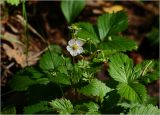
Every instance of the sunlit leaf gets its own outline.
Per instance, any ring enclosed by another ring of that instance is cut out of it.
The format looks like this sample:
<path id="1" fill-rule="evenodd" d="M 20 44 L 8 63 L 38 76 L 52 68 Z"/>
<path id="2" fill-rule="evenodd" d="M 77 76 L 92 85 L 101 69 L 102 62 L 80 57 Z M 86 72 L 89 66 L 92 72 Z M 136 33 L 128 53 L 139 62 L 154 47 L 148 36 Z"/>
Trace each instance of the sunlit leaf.
<path id="1" fill-rule="evenodd" d="M 150 104 L 146 106 L 143 105 L 139 107 L 137 107 L 130 109 L 130 111 L 126 114 L 129 115 L 159 115 L 160 113 L 160 108 L 159 110 L 157 106 L 154 106 Z"/>
<path id="2" fill-rule="evenodd" d="M 128 56 L 121 53 L 120 54 L 116 54 L 111 57 L 110 59 L 109 68 L 109 72 L 112 78 L 117 81 L 124 83 L 128 83 L 129 80 L 134 78 L 131 77 L 134 77 L 132 73 L 134 72 L 132 72 L 133 68 L 133 62 L 132 60 L 128 58 Z"/>
<path id="3" fill-rule="evenodd" d="M 89 84 L 81 88 L 80 91 L 81 93 L 87 96 L 96 96 L 100 98 L 101 102 L 103 101 L 103 97 L 107 94 L 106 93 L 111 91 L 111 89 L 104 84 L 104 83 L 97 79 L 93 79 Z"/>
<path id="4" fill-rule="evenodd" d="M 62 99 L 56 99 L 51 101 L 50 104 L 52 106 L 53 110 L 57 110 L 56 111 L 61 114 L 70 115 L 74 110 L 73 111 L 73 106 L 71 102 L 69 102 L 71 101 L 66 99 L 60 98 Z"/>
<path id="5" fill-rule="evenodd" d="M 119 83 L 119 85 L 117 87 L 118 93 L 123 97 L 126 99 L 127 99 L 133 102 L 137 102 L 142 103 L 146 100 L 147 96 L 147 92 L 145 86 L 139 83 L 132 83 L 128 84 L 124 83 Z"/>
<path id="6" fill-rule="evenodd" d="M 99 113 L 99 109 L 98 111 L 99 107 L 98 104 L 97 104 L 93 102 L 88 102 L 90 103 L 84 103 L 80 105 L 76 105 L 75 108 L 75 113 L 78 114 L 84 114 L 89 115 L 90 114 L 94 114 L 98 115 Z"/>

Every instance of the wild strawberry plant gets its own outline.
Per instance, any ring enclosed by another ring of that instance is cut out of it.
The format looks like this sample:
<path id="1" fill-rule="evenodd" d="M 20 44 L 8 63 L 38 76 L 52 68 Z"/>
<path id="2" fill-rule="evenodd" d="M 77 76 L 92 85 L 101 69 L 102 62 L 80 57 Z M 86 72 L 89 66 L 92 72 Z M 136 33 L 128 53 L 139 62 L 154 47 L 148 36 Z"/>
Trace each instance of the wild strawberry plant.
<path id="1" fill-rule="evenodd" d="M 148 95 L 146 85 L 158 79 L 158 63 L 154 60 L 146 60 L 139 64 L 134 64 L 133 60 L 126 55 L 128 51 L 136 50 L 137 48 L 136 42 L 127 38 L 119 33 L 128 28 L 128 19 L 126 13 L 122 11 L 115 13 L 108 13 L 98 17 L 97 24 L 94 25 L 88 22 L 77 22 L 73 23 L 73 21 L 83 9 L 85 5 L 84 1 L 64 0 L 61 4 L 62 11 L 69 25 L 70 35 L 70 40 L 69 40 L 65 50 L 69 53 L 66 55 L 58 45 L 50 45 L 39 61 L 39 65 L 37 66 L 27 67 L 17 73 L 9 83 L 11 88 L 16 91 L 25 91 L 26 93 L 28 105 L 24 106 L 23 112 L 26 114 L 33 114 L 37 113 L 44 114 L 49 113 L 53 114 L 57 113 L 62 114 L 112 114 L 116 113 L 127 114 L 152 114 L 159 115 L 160 111 L 154 102 L 152 98 Z M 102 69 L 103 65 L 109 65 L 105 70 L 109 80 L 101 81 L 97 75 Z"/>

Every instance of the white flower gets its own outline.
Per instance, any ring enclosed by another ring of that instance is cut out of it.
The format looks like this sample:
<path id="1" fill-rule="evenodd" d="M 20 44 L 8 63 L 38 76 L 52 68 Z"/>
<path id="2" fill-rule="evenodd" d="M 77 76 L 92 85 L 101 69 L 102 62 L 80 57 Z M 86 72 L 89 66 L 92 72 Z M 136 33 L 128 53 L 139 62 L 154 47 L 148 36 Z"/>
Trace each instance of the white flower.
<path id="1" fill-rule="evenodd" d="M 76 56 L 80 54 L 84 51 L 82 47 L 84 43 L 83 41 L 76 39 L 71 39 L 68 43 L 67 50 L 69 51 L 72 56 Z"/>

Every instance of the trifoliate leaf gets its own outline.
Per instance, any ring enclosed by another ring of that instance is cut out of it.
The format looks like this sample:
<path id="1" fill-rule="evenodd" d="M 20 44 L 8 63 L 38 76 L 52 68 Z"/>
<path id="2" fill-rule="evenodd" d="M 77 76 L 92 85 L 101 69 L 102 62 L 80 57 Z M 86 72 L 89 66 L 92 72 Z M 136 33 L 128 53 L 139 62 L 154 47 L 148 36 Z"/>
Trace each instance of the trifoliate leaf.
<path id="1" fill-rule="evenodd" d="M 146 79 L 148 78 L 144 77 L 149 71 L 151 71 L 152 66 L 153 68 L 153 61 L 149 60 L 145 61 L 140 64 L 138 64 L 135 66 L 134 67 L 133 62 L 127 55 L 120 53 L 118 54 L 116 54 L 110 57 L 109 68 L 109 73 L 113 79 L 119 82 L 127 83 L 131 82 L 140 78 L 143 82 L 144 80 L 142 79 Z"/>
<path id="2" fill-rule="evenodd" d="M 133 102 L 137 102 L 142 103 L 146 100 L 147 96 L 147 92 L 145 86 L 139 83 L 131 83 L 129 84 L 125 83 L 119 83 L 117 87 L 118 93 L 122 96 L 120 97 L 124 97 L 124 98 L 129 100 Z"/>
<path id="3" fill-rule="evenodd" d="M 160 108 L 159 110 L 157 106 L 154 106 L 150 104 L 146 106 L 143 105 L 139 107 L 137 107 L 130 109 L 129 113 L 126 114 L 128 115 L 159 115 L 160 113 Z"/>
<path id="4" fill-rule="evenodd" d="M 69 115 L 74 111 L 72 103 L 71 104 L 70 100 L 65 99 L 61 98 L 63 99 L 56 99 L 51 101 L 50 104 L 52 106 L 53 110 L 54 110 L 61 114 Z"/>
<path id="5" fill-rule="evenodd" d="M 84 103 L 80 105 L 76 105 L 75 108 L 75 114 L 84 114 L 89 115 L 90 114 L 94 114 L 98 115 L 99 113 L 98 108 L 99 110 L 99 108 L 98 104 L 97 104 L 93 102 L 88 102 L 90 103 Z"/>
<path id="6" fill-rule="evenodd" d="M 101 49 L 105 50 L 109 50 L 124 51 L 130 51 L 134 49 L 137 49 L 137 46 L 135 41 L 131 40 L 121 36 L 109 36 L 107 41 L 101 43 L 99 47 Z"/>
<path id="7" fill-rule="evenodd" d="M 111 89 L 104 84 L 104 83 L 97 79 L 92 79 L 94 80 L 90 80 L 92 81 L 87 85 L 83 87 L 80 89 L 80 93 L 81 93 L 87 96 L 95 96 L 99 97 L 101 102 L 103 101 L 103 97 L 107 94 L 106 93 L 111 91 Z"/>
<path id="8" fill-rule="evenodd" d="M 48 111 L 49 109 L 49 105 L 48 101 L 41 101 L 35 104 L 24 107 L 24 114 L 29 114 L 42 113 L 44 111 Z"/>
<path id="9" fill-rule="evenodd" d="M 68 23 L 70 23 L 78 16 L 85 6 L 85 1 L 83 0 L 78 1 L 70 0 L 62 0 L 61 3 L 61 9 Z"/>
<path id="10" fill-rule="evenodd" d="M 76 23 L 76 25 L 80 28 L 82 28 L 78 31 L 77 35 L 79 38 L 85 41 L 87 41 L 94 44 L 99 43 L 99 38 L 98 38 L 96 33 L 94 29 L 92 24 L 84 22 L 79 22 L 81 23 Z"/>
<path id="11" fill-rule="evenodd" d="M 105 14 L 99 17 L 98 20 L 98 28 L 100 39 L 103 41 L 107 36 L 115 34 L 124 30 L 128 27 L 128 19 L 125 12 L 120 11 L 120 12 L 109 14 L 110 13 L 106 14 Z"/>
<path id="12" fill-rule="evenodd" d="M 31 79 L 27 76 L 14 76 L 10 82 L 9 83 L 10 87 L 16 91 L 23 91 L 27 90 L 29 86 L 34 85 L 36 82 Z"/>
<path id="13" fill-rule="evenodd" d="M 120 54 L 116 54 L 111 57 L 110 59 L 109 68 L 109 72 L 112 78 L 117 81 L 120 82 L 117 88 L 119 94 L 126 99 L 131 100 L 129 101 L 137 102 L 141 103 L 145 101 L 147 96 L 147 92 L 144 85 L 141 84 L 137 82 L 133 82 L 135 81 L 140 77 L 138 73 L 144 70 L 140 67 L 142 66 L 133 66 L 133 62 L 132 60 L 128 58 L 128 56 L 121 53 Z M 149 66 L 147 65 L 150 63 L 148 63 L 146 64 L 145 64 L 144 68 L 148 68 Z"/>

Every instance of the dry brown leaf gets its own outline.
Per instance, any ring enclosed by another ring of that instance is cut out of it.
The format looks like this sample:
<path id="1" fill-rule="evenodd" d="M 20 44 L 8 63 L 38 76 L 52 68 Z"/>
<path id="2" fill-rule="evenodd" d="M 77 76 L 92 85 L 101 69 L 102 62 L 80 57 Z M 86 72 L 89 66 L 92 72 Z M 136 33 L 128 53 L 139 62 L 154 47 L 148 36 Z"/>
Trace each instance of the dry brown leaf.
<path id="1" fill-rule="evenodd" d="M 12 58 L 15 59 L 16 62 L 21 65 L 22 68 L 27 66 L 28 64 L 28 66 L 33 65 L 38 61 L 36 60 L 39 60 L 40 53 L 41 55 L 44 51 L 44 50 L 40 52 L 36 53 L 38 52 L 28 51 L 28 55 L 27 55 L 24 53 L 25 49 L 24 45 L 19 44 L 15 43 L 13 45 L 14 48 L 12 48 L 8 45 L 4 43 L 2 46 L 6 53 L 9 58 L 12 59 Z"/>
<path id="2" fill-rule="evenodd" d="M 9 42 L 11 42 L 11 44 L 14 43 L 24 44 L 20 41 L 19 40 L 19 36 L 13 34 L 8 32 L 6 32 L 2 35 L 2 39 L 7 40 Z"/>
<path id="3" fill-rule="evenodd" d="M 93 13 L 96 14 L 102 14 L 103 12 L 101 10 L 97 9 L 93 9 Z"/>
<path id="4" fill-rule="evenodd" d="M 104 12 L 109 13 L 111 13 L 115 12 L 115 13 L 119 11 L 124 10 L 124 7 L 120 5 L 115 5 L 111 7 L 105 7 L 103 8 Z"/>

